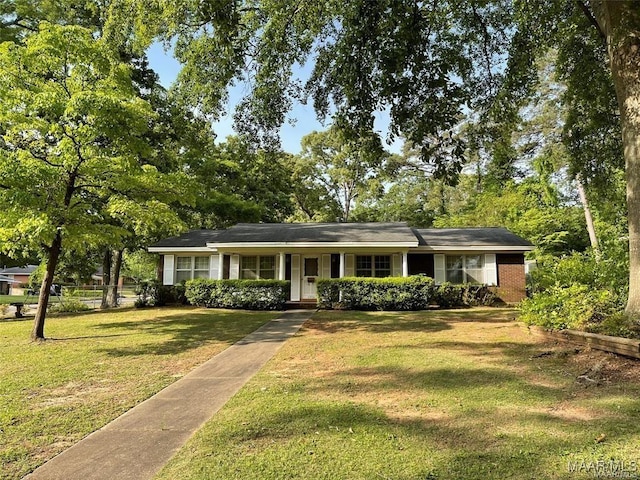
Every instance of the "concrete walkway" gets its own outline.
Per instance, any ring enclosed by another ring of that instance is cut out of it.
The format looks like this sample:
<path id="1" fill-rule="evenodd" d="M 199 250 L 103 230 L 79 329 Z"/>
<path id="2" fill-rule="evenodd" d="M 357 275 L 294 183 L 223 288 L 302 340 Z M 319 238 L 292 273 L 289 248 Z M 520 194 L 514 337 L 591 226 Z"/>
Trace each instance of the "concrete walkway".
<path id="1" fill-rule="evenodd" d="M 222 352 L 166 388 L 44 464 L 25 478 L 31 480 L 50 479 L 81 480 L 98 479 L 150 479 L 159 471 L 188 439 L 242 387 L 278 350 L 290 336 L 294 335 L 313 312 L 309 310 L 297 310 L 286 312 Z"/>

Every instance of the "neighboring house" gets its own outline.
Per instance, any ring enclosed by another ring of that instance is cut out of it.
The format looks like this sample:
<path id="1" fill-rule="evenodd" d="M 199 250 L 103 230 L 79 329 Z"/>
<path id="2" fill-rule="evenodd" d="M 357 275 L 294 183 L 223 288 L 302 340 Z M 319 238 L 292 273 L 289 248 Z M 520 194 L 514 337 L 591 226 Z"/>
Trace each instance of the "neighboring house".
<path id="1" fill-rule="evenodd" d="M 28 283 L 30 275 L 37 269 L 38 265 L 28 265 L 24 267 L 13 267 L 5 268 L 0 270 L 0 294 L 7 295 L 21 295 L 25 292 L 22 286 Z"/>
<path id="2" fill-rule="evenodd" d="M 165 239 L 149 247 L 149 251 L 161 254 L 162 282 L 166 285 L 174 285 L 193 278 L 232 279 L 279 279 L 291 281 L 290 299 L 294 302 L 316 299 L 316 278 L 409 276 L 423 274 L 433 278 L 438 284 L 443 282 L 462 283 L 469 282 L 495 286 L 499 297 L 506 302 L 517 302 L 525 297 L 524 252 L 534 249 L 531 243 L 502 228 L 415 229 L 403 223 L 292 223 L 288 224 L 239 224 L 226 230 L 194 230 L 177 237 Z"/>

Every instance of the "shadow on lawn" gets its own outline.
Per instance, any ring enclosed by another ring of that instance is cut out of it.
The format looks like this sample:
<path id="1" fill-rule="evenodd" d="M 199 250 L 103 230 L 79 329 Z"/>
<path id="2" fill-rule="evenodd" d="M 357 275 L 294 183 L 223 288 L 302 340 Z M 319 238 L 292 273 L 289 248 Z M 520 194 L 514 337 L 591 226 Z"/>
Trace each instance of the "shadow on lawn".
<path id="1" fill-rule="evenodd" d="M 258 417 L 259 428 L 238 429 L 230 442 L 244 442 L 263 438 L 265 447 L 274 439 L 289 438 L 303 443 L 318 433 L 326 436 L 319 450 L 334 444 L 342 446 L 338 456 L 356 461 L 369 455 L 369 451 L 392 452 L 409 447 L 411 456 L 424 452 L 426 469 L 433 477 L 416 477 L 414 473 L 406 478 L 489 479 L 518 478 L 576 478 L 567 471 L 568 459 L 582 458 L 596 462 L 603 455 L 616 455 L 616 446 L 638 441 L 634 411 L 597 408 L 589 419 L 563 414 L 562 408 L 571 409 L 571 386 L 542 386 L 515 372 L 470 368 L 466 369 L 442 368 L 422 371 L 382 366 L 366 368 L 353 368 L 306 381 L 303 392 L 314 401 L 282 402 L 282 406 Z M 604 389 L 594 395 L 599 401 L 618 398 L 618 392 Z M 605 432 L 613 445 L 595 443 L 595 438 Z M 615 458 L 629 462 L 638 460 L 627 455 Z M 396 407 L 387 401 L 394 398 L 401 403 Z M 387 407 L 377 407 L 379 399 Z M 413 399 L 407 399 L 407 391 Z"/>
<path id="2" fill-rule="evenodd" d="M 321 318 L 317 319 L 315 316 L 304 324 L 304 329 L 321 331 L 328 333 L 348 332 L 363 331 L 377 333 L 385 333 L 397 331 L 412 332 L 436 332 L 451 329 L 451 326 L 445 321 L 435 319 L 431 319 L 427 322 L 422 318 L 418 318 L 400 313 L 394 313 L 393 317 L 388 317 L 375 316 L 371 313 L 369 318 L 364 319 L 360 318 L 343 320 L 338 317 L 334 319 Z M 361 317 L 367 313 L 359 312 L 358 317 Z"/>
<path id="3" fill-rule="evenodd" d="M 170 355 L 186 351 L 200 346 L 205 343 L 218 342 L 232 344 L 249 334 L 271 319 L 275 317 L 275 313 L 242 311 L 234 312 L 207 310 L 185 309 L 184 314 L 163 316 L 145 320 L 104 323 L 95 326 L 96 329 L 123 329 L 131 331 L 131 335 L 143 333 L 157 335 L 157 339 L 147 343 L 129 347 L 109 348 L 102 349 L 108 354 L 115 356 L 156 355 Z"/>
<path id="4" fill-rule="evenodd" d="M 222 432 L 218 431 L 216 441 L 224 445 L 246 445 L 258 441 L 264 450 L 272 450 L 278 443 L 282 449 L 298 448 L 303 449 L 317 448 L 325 461 L 342 460 L 347 458 L 352 472 L 367 471 L 371 463 L 378 463 L 382 469 L 385 463 L 378 460 L 375 454 L 396 456 L 400 450 L 404 456 L 424 455 L 424 465 L 412 463 L 412 469 L 405 478 L 487 479 L 520 478 L 549 478 L 549 474 L 556 473 L 553 478 L 576 478 L 566 475 L 567 455 L 572 452 L 597 459 L 597 448 L 593 448 L 592 432 L 610 431 L 611 418 L 593 419 L 586 428 L 583 422 L 560 420 L 551 414 L 533 413 L 524 408 L 515 410 L 507 416 L 499 411 L 473 412 L 463 411 L 441 418 L 418 415 L 395 418 L 377 407 L 360 403 L 344 402 L 305 401 L 296 404 L 288 403 L 259 416 L 253 421 L 229 425 Z M 617 433 L 617 441 L 632 440 L 636 432 L 631 424 Z M 380 478 L 386 478 L 384 471 L 379 471 Z"/>
<path id="5" fill-rule="evenodd" d="M 484 308 L 482 309 L 462 309 L 411 311 L 406 312 L 324 311 L 315 314 L 311 321 L 305 324 L 306 329 L 318 330 L 330 333 L 345 331 L 361 330 L 377 333 L 383 333 L 397 331 L 434 332 L 451 329 L 453 324 L 460 323 L 474 323 L 472 322 L 503 324 L 516 320 L 516 313 L 513 309 L 505 308 Z"/>

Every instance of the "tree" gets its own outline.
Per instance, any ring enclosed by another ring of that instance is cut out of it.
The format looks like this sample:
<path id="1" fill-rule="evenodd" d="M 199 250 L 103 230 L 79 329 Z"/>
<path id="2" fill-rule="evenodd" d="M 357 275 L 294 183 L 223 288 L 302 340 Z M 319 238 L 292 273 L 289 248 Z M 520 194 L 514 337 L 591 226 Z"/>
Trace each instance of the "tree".
<path id="1" fill-rule="evenodd" d="M 539 253 L 559 256 L 574 251 L 583 251 L 588 245 L 588 238 L 581 209 L 575 206 L 563 204 L 557 193 L 550 196 L 548 183 L 542 178 L 534 176 L 519 184 L 511 183 L 507 184 L 504 189 L 498 192 L 490 190 L 480 193 L 464 208 L 457 212 L 452 212 L 448 215 L 436 218 L 434 225 L 438 227 L 457 227 L 470 226 L 493 227 L 505 227 L 531 241 L 537 246 Z"/>
<path id="2" fill-rule="evenodd" d="M 302 138 L 302 152 L 295 161 L 295 170 L 298 176 L 296 180 L 307 186 L 307 194 L 325 198 L 330 209 L 338 210 L 340 220 L 346 222 L 350 220 L 351 212 L 357 198 L 369 195 L 378 196 L 381 192 L 381 186 L 377 179 L 379 173 L 388 154 L 382 149 L 381 145 L 366 145 L 366 140 L 351 141 L 338 127 L 333 127 L 326 131 L 311 133 Z M 306 202 L 298 202 L 299 208 Z M 371 137 L 369 141 L 376 142 Z"/>
<path id="3" fill-rule="evenodd" d="M 306 158 L 296 155 L 289 155 L 286 160 L 288 166 L 291 171 L 291 177 L 292 197 L 295 208 L 294 214 L 287 220 L 302 222 L 334 222 L 337 218 L 341 218 L 342 207 L 329 192 L 323 183 L 317 181 L 317 166 Z"/>
<path id="4" fill-rule="evenodd" d="M 133 279 L 136 284 L 139 284 L 146 281 L 150 281 L 156 278 L 158 265 L 158 255 L 149 253 L 144 250 L 137 250 L 135 251 L 126 251 L 123 257 L 123 271 L 124 275 Z"/>
<path id="5" fill-rule="evenodd" d="M 95 38 L 90 30 L 74 26 L 57 26 L 42 22 L 38 32 L 26 38 L 23 45 L 7 42 L 0 45 L 0 151 L 0 197 L 3 207 L 1 211 L 0 248 L 8 253 L 25 248 L 42 249 L 46 263 L 32 335 L 33 339 L 44 339 L 44 325 L 49 294 L 55 271 L 64 247 L 81 253 L 91 246 L 102 244 L 105 240 L 119 242 L 129 234 L 126 229 L 111 222 L 107 216 L 128 219 L 128 207 L 138 204 L 140 209 L 151 208 L 166 212 L 166 205 L 156 200 L 138 203 L 133 195 L 139 186 L 155 184 L 160 178 L 156 168 L 138 162 L 148 147 L 142 139 L 152 114 L 149 104 L 138 97 L 132 86 L 130 70 L 104 42 Z"/>
<path id="6" fill-rule="evenodd" d="M 228 137 L 225 142 L 215 145 L 213 144 L 197 158 L 193 158 L 184 166 L 193 179 L 189 189 L 197 193 L 196 200 L 193 206 L 181 209 L 183 216 L 192 228 L 224 228 L 239 222 L 283 222 L 293 211 L 291 200 L 291 170 L 286 166 L 285 156 L 282 152 L 253 149 L 249 143 L 238 137 Z"/>

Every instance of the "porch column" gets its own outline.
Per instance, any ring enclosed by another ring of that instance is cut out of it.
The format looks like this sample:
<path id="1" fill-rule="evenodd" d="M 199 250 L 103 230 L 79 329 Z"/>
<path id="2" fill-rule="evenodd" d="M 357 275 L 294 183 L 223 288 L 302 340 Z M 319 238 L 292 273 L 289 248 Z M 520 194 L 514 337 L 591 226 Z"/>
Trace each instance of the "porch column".
<path id="1" fill-rule="evenodd" d="M 408 277 L 409 275 L 408 262 L 408 253 L 403 251 L 402 256 L 402 276 L 404 277 Z"/>
<path id="2" fill-rule="evenodd" d="M 222 280 L 223 279 L 224 271 L 224 254 L 221 252 L 219 252 L 218 259 L 218 280 Z"/>
<path id="3" fill-rule="evenodd" d="M 339 256 L 340 259 L 339 264 L 339 278 L 343 278 L 345 275 L 345 253 L 340 251 Z"/>
<path id="4" fill-rule="evenodd" d="M 280 251 L 279 256 L 279 280 L 285 280 L 286 260 L 285 253 Z"/>

